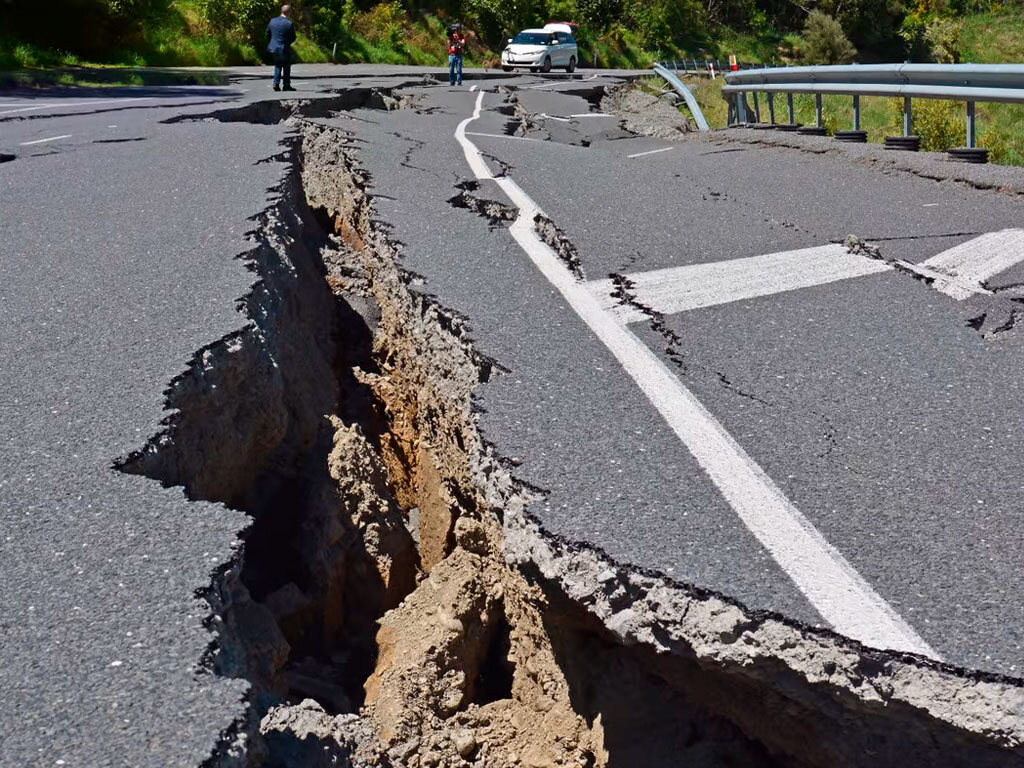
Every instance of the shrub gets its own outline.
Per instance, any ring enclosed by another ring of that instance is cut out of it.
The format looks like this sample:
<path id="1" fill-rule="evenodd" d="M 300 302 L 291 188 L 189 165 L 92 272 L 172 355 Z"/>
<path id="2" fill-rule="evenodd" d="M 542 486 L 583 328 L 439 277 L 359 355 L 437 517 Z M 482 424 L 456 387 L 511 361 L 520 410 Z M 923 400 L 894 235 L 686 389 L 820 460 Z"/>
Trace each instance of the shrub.
<path id="1" fill-rule="evenodd" d="M 857 53 L 855 48 L 845 35 L 839 22 L 821 11 L 811 11 L 803 29 L 803 43 L 801 47 L 801 55 L 805 63 L 828 65 L 843 64 L 852 62 Z"/>
<path id="2" fill-rule="evenodd" d="M 966 131 L 964 107 L 962 103 L 929 99 L 914 99 L 912 106 L 912 133 L 921 137 L 921 150 L 944 152 L 950 148 L 964 145 L 966 141 Z M 901 135 L 903 130 L 903 103 L 901 99 L 890 99 L 890 135 Z"/>

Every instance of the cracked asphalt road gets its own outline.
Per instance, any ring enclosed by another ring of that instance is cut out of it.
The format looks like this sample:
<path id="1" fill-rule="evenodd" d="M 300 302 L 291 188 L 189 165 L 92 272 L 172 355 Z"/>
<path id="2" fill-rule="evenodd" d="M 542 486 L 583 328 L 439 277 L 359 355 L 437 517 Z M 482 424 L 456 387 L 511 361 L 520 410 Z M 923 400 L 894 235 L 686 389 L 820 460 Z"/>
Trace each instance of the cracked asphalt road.
<path id="1" fill-rule="evenodd" d="M 904 275 L 889 271 L 666 316 L 659 332 L 637 322 L 631 328 L 666 362 L 825 537 L 942 658 L 954 664 L 1017 676 L 1024 660 L 1019 547 L 1022 436 L 1014 382 L 1022 344 L 1013 334 L 985 339 L 968 322 L 985 311 L 983 299 L 957 302 Z M 443 211 L 437 186 L 460 184 L 470 177 L 460 149 L 437 139 L 472 113 L 473 95 L 437 90 L 429 97 L 439 108 L 428 120 L 399 112 L 385 115 L 389 139 L 370 126 L 355 129 L 366 143 L 361 156 L 377 188 L 396 199 L 378 200 L 378 210 L 404 244 L 406 264 L 442 302 L 469 316 L 479 347 L 511 370 L 481 389 L 482 426 L 501 453 L 523 461 L 516 474 L 549 493 L 536 512 L 548 530 L 599 546 L 618 559 L 651 567 L 809 623 L 828 626 L 741 522 L 612 357 L 559 298 L 504 232 L 466 209 Z M 679 142 L 616 135 L 620 127 L 597 118 L 558 122 L 559 135 L 540 114 L 563 116 L 597 110 L 577 85 L 565 84 L 532 91 L 526 85 L 511 92 L 534 117 L 509 136 L 508 92 L 488 94 L 480 118 L 465 130 L 497 174 L 507 173 L 534 199 L 577 249 L 586 279 L 729 260 L 838 242 L 852 232 L 878 242 L 886 258 L 920 262 L 980 234 L 1014 227 L 1020 219 L 1020 198 L 877 168 L 839 154 L 736 145 L 719 135 Z M 402 143 L 416 145 L 414 168 L 388 161 Z M 492 184 L 473 195 L 508 202 Z"/>
<path id="2" fill-rule="evenodd" d="M 9 363 L 3 374 L 0 573 L 6 586 L 0 598 L 0 765 L 199 765 L 241 707 L 242 684 L 196 671 L 209 638 L 198 592 L 229 553 L 244 522 L 240 514 L 111 470 L 111 464 L 159 429 L 164 387 L 198 348 L 240 327 L 235 305 L 253 278 L 235 257 L 246 249 L 250 218 L 266 207 L 285 168 L 278 154 L 286 126 L 161 121 L 267 99 L 265 84 L 236 71 L 226 85 L 110 90 L 89 98 L 71 94 L 25 95 L 0 97 L 0 168 L 0 352 Z M 1019 226 L 1021 198 L 881 168 L 848 155 L 744 144 L 722 135 L 675 142 L 629 135 L 590 100 L 607 79 L 563 81 L 521 76 L 468 82 L 466 87 L 414 86 L 418 109 L 362 110 L 328 119 L 360 139 L 360 159 L 370 174 L 378 217 L 390 225 L 417 287 L 468 317 L 478 348 L 507 369 L 478 391 L 481 427 L 499 453 L 517 462 L 516 475 L 547 493 L 534 511 L 549 531 L 599 547 L 615 557 L 818 626 L 824 620 L 742 522 L 613 357 L 523 254 L 504 225 L 449 202 L 472 176 L 453 132 L 473 111 L 475 87 L 487 89 L 482 116 L 468 129 L 494 174 L 508 174 L 539 204 L 576 250 L 586 280 L 819 246 L 854 233 L 877 242 L 887 257 L 919 262 L 982 233 Z M 958 302 L 903 274 L 891 271 L 668 315 L 660 331 L 638 322 L 630 328 L 669 366 L 818 529 L 943 658 L 954 664 L 1019 677 L 1024 661 L 1020 464 L 1024 442 L 1017 392 L 1023 342 L 1015 330 L 987 339 L 967 324 L 986 307 L 984 298 Z M 422 70 L 311 67 L 295 76 L 313 98 L 346 86 L 420 82 Z M 513 93 L 536 120 L 516 132 L 514 110 L 499 110 Z M 492 183 L 471 192 L 477 199 L 510 203 Z M 993 278 L 993 285 L 1020 282 L 1017 266 Z"/>

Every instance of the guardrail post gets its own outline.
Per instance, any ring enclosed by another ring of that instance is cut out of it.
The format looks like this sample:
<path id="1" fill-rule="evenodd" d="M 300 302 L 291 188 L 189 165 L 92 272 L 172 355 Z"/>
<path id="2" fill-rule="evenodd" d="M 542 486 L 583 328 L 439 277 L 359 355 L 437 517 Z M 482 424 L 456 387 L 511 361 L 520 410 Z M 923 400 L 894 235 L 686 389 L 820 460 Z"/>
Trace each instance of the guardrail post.
<path id="1" fill-rule="evenodd" d="M 912 135 L 912 98 L 908 96 L 904 98 L 904 112 L 903 116 L 904 130 L 904 136 L 908 136 Z"/>
<path id="2" fill-rule="evenodd" d="M 795 123 L 794 102 L 794 98 L 792 93 L 787 93 L 788 121 L 790 125 L 796 124 Z"/>
<path id="3" fill-rule="evenodd" d="M 742 123 L 746 123 L 745 94 L 741 92 L 737 94 L 737 114 L 738 122 Z"/>
<path id="4" fill-rule="evenodd" d="M 769 121 L 771 125 L 775 125 L 774 95 L 774 92 L 768 92 L 767 96 L 769 112 Z"/>
<path id="5" fill-rule="evenodd" d="M 755 117 L 755 123 L 761 123 L 760 114 L 760 109 L 759 102 L 758 93 L 759 92 L 755 91 L 752 93 L 753 97 L 753 102 Z"/>
<path id="6" fill-rule="evenodd" d="M 861 129 L 861 114 L 860 95 L 853 95 L 853 130 L 858 131 Z"/>
<path id="7" fill-rule="evenodd" d="M 815 94 L 816 123 L 816 128 L 822 128 L 822 94 Z"/>
<path id="8" fill-rule="evenodd" d="M 969 101 L 966 104 L 966 146 L 973 149 L 976 145 L 975 102 Z"/>

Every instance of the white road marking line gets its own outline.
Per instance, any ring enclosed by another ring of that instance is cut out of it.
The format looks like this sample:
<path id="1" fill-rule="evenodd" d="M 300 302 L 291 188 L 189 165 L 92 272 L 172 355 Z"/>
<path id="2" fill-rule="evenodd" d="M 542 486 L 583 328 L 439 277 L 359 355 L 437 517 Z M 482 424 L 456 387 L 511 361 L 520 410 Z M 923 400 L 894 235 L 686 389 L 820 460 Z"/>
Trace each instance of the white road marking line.
<path id="1" fill-rule="evenodd" d="M 118 99 L 94 101 L 63 103 L 51 103 L 11 110 L 0 111 L 0 115 L 51 108 L 64 108 L 105 105 L 109 104 L 133 102 L 151 100 L 155 97 L 130 97 Z"/>
<path id="2" fill-rule="evenodd" d="M 718 262 L 682 266 L 625 275 L 633 283 L 636 298 L 644 305 L 665 315 L 767 295 L 888 271 L 893 268 L 887 263 L 852 254 L 840 243 Z M 606 309 L 627 323 L 645 320 L 647 316 L 634 307 L 624 306 L 610 296 L 615 287 L 610 279 L 588 282 L 588 287 Z"/>
<path id="3" fill-rule="evenodd" d="M 20 143 L 19 146 L 27 146 L 45 143 L 63 139 L 69 138 L 73 135 L 68 134 L 66 135 L 61 135 L 47 138 L 24 142 Z"/>
<path id="4" fill-rule="evenodd" d="M 670 151 L 674 147 L 666 147 L 668 148 L 663 148 L 629 155 L 626 157 L 631 159 L 644 156 L 663 152 Z"/>
<path id="5" fill-rule="evenodd" d="M 559 84 L 556 82 L 551 82 L 543 84 L 532 86 L 528 86 L 527 89 L 538 89 L 550 87 Z"/>
<path id="6" fill-rule="evenodd" d="M 923 204 L 922 207 L 933 207 L 938 206 L 941 204 L 939 203 L 931 203 L 929 204 Z"/>
<path id="7" fill-rule="evenodd" d="M 496 183 L 520 211 L 509 232 L 534 264 L 617 359 L 705 471 L 737 514 L 828 623 L 840 632 L 871 646 L 912 652 L 936 658 L 936 654 L 821 535 L 682 383 L 647 346 L 601 306 L 585 285 L 577 281 L 535 230 L 534 217 L 543 212 L 509 176 L 494 177 L 476 146 L 467 137 L 466 127 L 481 116 L 483 92 L 479 93 L 473 114 L 458 125 L 455 135 L 476 178 Z"/>
<path id="8" fill-rule="evenodd" d="M 479 133 L 471 132 L 467 132 L 467 135 L 495 138 L 517 140 L 526 141 L 541 142 L 541 140 L 528 137 L 522 137 L 503 134 Z"/>
<path id="9" fill-rule="evenodd" d="M 608 118 L 612 118 L 616 117 L 615 115 L 603 113 L 582 113 L 578 114 L 574 114 L 569 117 L 576 118 L 590 118 L 595 117 Z"/>
<path id="10" fill-rule="evenodd" d="M 932 280 L 933 288 L 959 301 L 964 300 L 974 295 L 992 293 L 981 285 L 989 279 L 1024 260 L 1024 229 L 1007 229 L 984 234 L 936 255 L 919 264 L 900 262 L 903 267 Z"/>
<path id="11" fill-rule="evenodd" d="M 476 85 L 472 85 L 470 88 L 470 92 L 474 92 L 477 90 L 477 86 Z"/>
<path id="12" fill-rule="evenodd" d="M 549 115 L 545 113 L 541 113 L 538 117 L 542 119 L 549 119 L 558 121 L 563 122 L 571 122 L 571 119 L 567 117 Z"/>

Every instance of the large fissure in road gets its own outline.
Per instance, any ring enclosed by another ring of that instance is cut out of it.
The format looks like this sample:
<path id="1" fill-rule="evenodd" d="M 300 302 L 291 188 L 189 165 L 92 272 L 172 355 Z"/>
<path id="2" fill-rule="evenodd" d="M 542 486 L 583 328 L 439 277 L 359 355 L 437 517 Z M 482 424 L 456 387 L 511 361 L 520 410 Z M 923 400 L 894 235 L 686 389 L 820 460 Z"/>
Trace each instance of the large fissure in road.
<path id="1" fill-rule="evenodd" d="M 121 467 L 184 489 L 190 498 L 222 502 L 252 515 L 235 560 L 219 569 L 207 594 L 214 639 L 207 662 L 216 672 L 250 681 L 245 713 L 230 713 L 209 765 L 549 766 L 1000 765 L 1020 759 L 1024 699 L 1012 681 L 966 673 L 911 657 L 872 651 L 829 633 L 747 610 L 727 598 L 615 563 L 599 551 L 545 533 L 527 510 L 539 491 L 521 486 L 478 434 L 472 394 L 501 368 L 475 351 L 461 318 L 412 290 L 386 226 L 376 221 L 354 142 L 340 129 L 305 118 L 301 106 L 273 109 L 294 131 L 284 155 L 289 167 L 275 202 L 256 222 L 246 263 L 259 279 L 241 305 L 249 325 L 201 350 L 169 387 L 167 427 Z M 466 199 L 467 216 L 489 213 Z"/>

